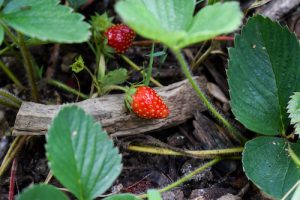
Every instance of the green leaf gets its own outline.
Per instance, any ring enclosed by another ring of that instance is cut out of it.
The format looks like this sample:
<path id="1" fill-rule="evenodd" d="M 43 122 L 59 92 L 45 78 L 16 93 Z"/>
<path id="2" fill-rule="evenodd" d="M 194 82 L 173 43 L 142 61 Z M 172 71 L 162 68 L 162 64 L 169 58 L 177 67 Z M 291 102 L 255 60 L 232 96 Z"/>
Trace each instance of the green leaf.
<path id="1" fill-rule="evenodd" d="M 183 47 L 209 39 L 221 34 L 224 34 L 232 32 L 240 26 L 243 15 L 237 2 L 229 2 L 225 3 L 218 3 L 211 5 L 205 7 L 197 13 L 193 20 L 191 27 L 188 29 L 187 36 L 183 40 L 179 42 L 179 47 Z"/>
<path id="2" fill-rule="evenodd" d="M 68 0 L 69 3 L 71 7 L 75 9 L 76 10 L 87 2 L 87 0 Z"/>
<path id="3" fill-rule="evenodd" d="M 116 194 L 118 195 L 114 195 L 106 198 L 103 200 L 141 200 L 141 199 L 131 194 Z"/>
<path id="4" fill-rule="evenodd" d="M 270 195 L 276 198 L 282 198 L 287 191 L 299 180 L 300 176 L 300 170 L 293 161 L 290 157 L 288 153 L 288 143 L 285 139 L 272 137 L 265 137 L 259 137 L 247 142 L 244 150 L 242 159 L 244 170 L 248 178 L 256 184 L 261 190 Z M 300 154 L 300 142 L 294 144 L 290 143 L 291 147 L 295 153 Z"/>
<path id="5" fill-rule="evenodd" d="M 5 34 L 4 30 L 2 26 L 0 26 L 0 46 L 3 42 Z"/>
<path id="6" fill-rule="evenodd" d="M 112 140 L 108 136 L 99 123 L 94 122 L 92 116 L 85 113 L 81 108 L 74 106 L 64 106 L 54 119 L 48 131 L 46 148 L 49 165 L 54 176 L 70 191 L 79 199 L 92 199 L 103 193 L 109 188 L 120 173 L 122 167 L 121 162 L 121 157 L 118 153 L 117 148 L 114 148 Z"/>
<path id="7" fill-rule="evenodd" d="M 68 197 L 62 192 L 52 185 L 41 184 L 39 185 L 34 185 L 30 187 L 25 189 L 17 198 L 17 200 L 41 200 L 39 199 L 48 200 L 68 200 Z"/>
<path id="8" fill-rule="evenodd" d="M 76 13 L 72 13 L 72 9 L 66 6 L 58 5 L 59 1 L 55 0 L 11 0 L 5 7 L 0 18 L 10 26 L 20 32 L 28 36 L 39 39 L 43 41 L 48 41 L 69 43 L 82 42 L 87 41 L 90 35 L 90 30 L 89 32 L 90 25 L 82 20 L 84 17 L 80 14 Z"/>
<path id="9" fill-rule="evenodd" d="M 124 0 L 118 2 L 115 7 L 116 11 L 126 23 L 138 33 L 144 37 L 159 41 L 172 48 L 182 48 L 189 45 L 209 39 L 218 35 L 231 32 L 237 28 L 241 24 L 242 14 L 237 2 L 231 2 L 222 4 L 218 3 L 204 8 L 193 17 L 195 6 L 195 0 L 163 0 Z"/>
<path id="10" fill-rule="evenodd" d="M 126 69 L 124 68 L 121 68 L 114 70 L 107 73 L 104 78 L 102 82 L 102 83 L 104 86 L 109 85 L 121 84 L 125 82 L 128 78 L 128 73 Z"/>
<path id="11" fill-rule="evenodd" d="M 289 117 L 291 120 L 291 124 L 294 124 L 295 126 L 295 130 L 296 134 L 300 134 L 300 92 L 295 92 L 294 95 L 292 95 L 287 107 L 289 115 Z"/>
<path id="12" fill-rule="evenodd" d="M 149 189 L 147 192 L 148 200 L 162 200 L 161 194 L 160 194 L 158 190 L 153 189 Z"/>
<path id="13" fill-rule="evenodd" d="M 286 109 L 289 99 L 293 92 L 299 91 L 300 87 L 300 56 L 300 47 L 296 37 L 285 27 L 281 27 L 279 24 L 261 16 L 256 16 L 249 19 L 242 31 L 242 35 L 237 35 L 235 39 L 235 47 L 229 50 L 230 61 L 229 59 L 228 80 L 229 84 L 232 110 L 236 118 L 249 129 L 258 133 L 269 135 L 276 135 L 280 133 L 285 133 L 285 130 L 289 123 L 288 114 Z"/>

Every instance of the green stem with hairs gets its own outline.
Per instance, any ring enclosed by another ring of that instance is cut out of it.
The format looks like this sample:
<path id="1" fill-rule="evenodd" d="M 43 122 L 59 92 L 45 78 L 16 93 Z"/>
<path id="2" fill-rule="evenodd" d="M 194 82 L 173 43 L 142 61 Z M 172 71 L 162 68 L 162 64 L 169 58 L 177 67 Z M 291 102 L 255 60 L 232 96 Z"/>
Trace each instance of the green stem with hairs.
<path id="1" fill-rule="evenodd" d="M 64 90 L 68 92 L 72 93 L 84 99 L 86 99 L 90 98 L 86 95 L 70 87 L 59 81 L 52 79 L 48 79 L 47 82 L 49 84 Z"/>
<path id="2" fill-rule="evenodd" d="M 229 131 L 232 137 L 242 144 L 246 142 L 246 140 L 239 132 L 224 116 L 220 114 L 210 101 L 208 99 L 200 87 L 193 78 L 188 66 L 188 65 L 180 50 L 181 49 L 170 49 L 172 50 L 180 65 L 183 73 L 184 73 L 186 77 L 196 92 L 200 99 L 208 109 L 214 117 L 222 123 Z"/>
<path id="3" fill-rule="evenodd" d="M 21 100 L 17 97 L 5 90 L 1 89 L 0 90 L 0 96 L 1 96 L 7 99 L 15 104 L 19 107 L 21 106 L 22 102 L 22 100 Z"/>
<path id="4" fill-rule="evenodd" d="M 112 90 L 119 90 L 124 92 L 125 93 L 129 90 L 124 87 L 117 85 L 106 85 L 108 86 L 104 86 L 102 89 L 104 94 Z"/>
<path id="5" fill-rule="evenodd" d="M 6 24 L 4 21 L 0 20 L 0 24 L 3 28 L 5 32 L 8 36 L 15 44 L 19 44 L 19 43 L 18 39 L 15 35 Z"/>
<path id="6" fill-rule="evenodd" d="M 124 55 L 120 55 L 123 60 L 128 63 L 131 67 L 137 71 L 138 71 L 144 76 L 146 76 L 146 73 L 138 66 L 127 57 Z M 160 87 L 164 86 L 152 77 L 150 77 L 150 81 L 155 85 L 159 87 Z"/>
<path id="7" fill-rule="evenodd" d="M 207 60 L 207 58 L 210 54 L 213 49 L 212 44 L 195 62 L 191 65 L 191 70 L 194 71 L 206 58 Z"/>
<path id="8" fill-rule="evenodd" d="M 178 186 L 191 179 L 196 175 L 206 169 L 214 165 L 223 159 L 221 158 L 216 158 L 198 168 L 185 176 L 173 183 L 159 190 L 160 193 L 162 193 L 166 191 L 170 190 Z M 139 195 L 138 197 L 142 198 L 146 198 L 147 196 L 147 194 L 142 194 L 144 195 Z"/>
<path id="9" fill-rule="evenodd" d="M 31 90 L 31 96 L 33 101 L 38 102 L 39 100 L 39 96 L 36 83 L 36 79 L 33 66 L 32 60 L 31 60 L 29 51 L 27 48 L 26 44 L 25 44 L 23 35 L 20 32 L 19 35 L 19 45 L 24 62 L 24 65 L 26 70 L 27 76 Z"/>
<path id="10" fill-rule="evenodd" d="M 232 156 L 232 155 L 241 153 L 243 151 L 243 147 L 237 147 L 225 149 L 209 150 L 200 150 L 198 151 L 184 150 L 185 153 L 165 148 L 158 147 L 142 146 L 129 145 L 126 149 L 131 151 L 147 153 L 162 155 L 177 156 L 182 156 L 193 155 L 193 157 L 202 158 L 200 159 L 207 158 L 214 158 L 222 156 Z"/>
<path id="11" fill-rule="evenodd" d="M 2 70 L 14 83 L 20 90 L 26 89 L 25 88 L 21 83 L 19 80 L 9 68 L 7 65 L 5 65 L 0 59 L 0 69 L 2 69 Z"/>
<path id="12" fill-rule="evenodd" d="M 0 169 L 0 177 L 2 177 L 2 176 L 6 170 L 9 165 L 18 153 L 22 148 L 28 139 L 32 137 L 33 136 L 17 136 L 12 143 L 7 152 L 1 164 Z"/>
<path id="13" fill-rule="evenodd" d="M 288 143 L 288 152 L 290 156 L 294 162 L 299 168 L 300 166 L 300 159 L 291 147 L 290 143 L 289 145 Z"/>
<path id="14" fill-rule="evenodd" d="M 19 106 L 17 105 L 12 102 L 5 100 L 7 99 L 1 99 L 0 97 L 0 105 L 2 105 L 9 108 L 14 109 L 19 109 Z"/>

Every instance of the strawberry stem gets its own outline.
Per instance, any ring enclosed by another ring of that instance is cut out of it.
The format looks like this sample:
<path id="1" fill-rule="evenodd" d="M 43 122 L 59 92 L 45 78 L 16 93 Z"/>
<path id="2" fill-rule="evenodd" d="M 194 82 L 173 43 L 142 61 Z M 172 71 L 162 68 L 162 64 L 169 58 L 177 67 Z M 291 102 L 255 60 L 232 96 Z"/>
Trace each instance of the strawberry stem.
<path id="1" fill-rule="evenodd" d="M 198 95 L 200 99 L 208 109 L 214 117 L 222 123 L 228 130 L 231 136 L 240 143 L 244 143 L 246 142 L 246 138 L 244 138 L 236 128 L 221 114 L 220 114 L 214 106 L 208 99 L 200 87 L 193 78 L 186 61 L 180 50 L 181 49 L 176 49 L 172 48 L 171 50 L 172 50 L 180 65 L 183 72 L 195 91 Z"/>
<path id="2" fill-rule="evenodd" d="M 131 67 L 142 74 L 143 75 L 145 75 L 145 72 L 138 66 L 133 62 L 126 56 L 123 54 L 120 55 L 122 59 L 130 65 L 130 67 Z M 159 87 L 160 87 L 164 86 L 152 77 L 150 77 L 150 81 L 155 85 Z"/>
<path id="3" fill-rule="evenodd" d="M 237 147 L 225 149 L 209 150 L 197 150 L 199 151 L 184 150 L 185 153 L 173 150 L 167 148 L 163 148 L 155 146 L 156 147 L 145 146 L 141 146 L 129 145 L 126 149 L 131 151 L 147 153 L 162 155 L 179 156 L 187 156 L 187 155 L 203 159 L 214 158 L 224 156 L 228 156 L 238 154 L 242 152 L 244 148 L 242 147 Z"/>
<path id="4" fill-rule="evenodd" d="M 201 166 L 197 168 L 193 171 L 181 178 L 175 182 L 159 190 L 160 193 L 162 193 L 166 191 L 170 190 L 178 186 L 191 179 L 196 175 L 208 168 L 211 167 L 222 160 L 222 158 L 216 158 L 212 160 Z M 147 194 L 137 196 L 140 198 L 146 198 L 147 196 Z"/>
<path id="5" fill-rule="evenodd" d="M 109 85 L 104 87 L 103 88 L 103 92 L 104 94 L 112 90 L 118 90 L 122 91 L 126 93 L 126 92 L 129 90 L 124 87 L 117 85 Z"/>
<path id="6" fill-rule="evenodd" d="M 150 82 L 150 79 L 152 75 L 153 62 L 154 56 L 154 48 L 155 44 L 153 42 L 151 50 L 149 63 L 148 68 L 146 75 L 146 78 L 144 82 L 144 85 L 148 86 Z"/>

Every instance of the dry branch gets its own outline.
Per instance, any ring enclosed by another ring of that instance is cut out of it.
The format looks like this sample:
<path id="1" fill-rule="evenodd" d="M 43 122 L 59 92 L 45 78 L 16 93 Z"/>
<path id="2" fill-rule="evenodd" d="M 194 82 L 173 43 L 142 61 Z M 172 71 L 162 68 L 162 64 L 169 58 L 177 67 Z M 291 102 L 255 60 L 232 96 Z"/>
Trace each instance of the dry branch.
<path id="1" fill-rule="evenodd" d="M 207 110 L 199 100 L 195 92 L 186 80 L 165 87 L 157 88 L 155 89 L 162 97 L 171 110 L 171 114 L 167 119 L 155 120 L 146 120 L 138 118 L 134 114 L 126 112 L 124 107 L 123 94 L 107 95 L 101 98 L 89 99 L 75 104 L 83 108 L 87 112 L 93 115 L 96 120 L 101 122 L 102 125 L 107 132 L 113 136 L 122 136 L 138 134 L 162 129 L 180 124 L 193 116 L 193 112 L 197 110 L 202 111 Z M 61 106 L 62 105 L 46 105 L 29 102 L 23 102 L 23 103 L 17 115 L 13 131 L 13 135 L 39 135 L 46 134 L 49 125 L 54 117 L 58 112 Z M 206 88 L 206 81 L 204 77 L 195 77 L 195 78 L 202 88 Z"/>
<path id="2" fill-rule="evenodd" d="M 274 20 L 278 20 L 283 16 L 296 7 L 299 6 L 300 2 L 300 0 L 272 0 L 261 8 L 259 10 L 258 8 L 258 13 L 265 16 L 270 18 Z"/>

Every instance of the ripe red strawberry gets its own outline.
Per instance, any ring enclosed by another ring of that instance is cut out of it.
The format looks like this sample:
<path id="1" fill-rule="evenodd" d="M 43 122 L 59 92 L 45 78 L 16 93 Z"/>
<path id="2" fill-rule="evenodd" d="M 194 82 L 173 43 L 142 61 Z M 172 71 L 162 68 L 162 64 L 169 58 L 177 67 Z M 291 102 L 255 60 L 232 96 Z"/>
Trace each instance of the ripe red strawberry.
<path id="1" fill-rule="evenodd" d="M 123 53 L 131 46 L 136 34 L 135 33 L 134 31 L 124 24 L 117 24 L 112 26 L 106 30 L 105 34 L 108 40 L 108 45 L 115 49 L 116 53 Z"/>
<path id="2" fill-rule="evenodd" d="M 138 116 L 142 118 L 149 119 L 160 119 L 168 117 L 168 116 L 170 112 L 168 108 L 161 98 L 156 92 L 156 91 L 151 88 L 147 86 L 139 86 L 138 88 L 134 89 L 133 93 L 131 96 L 130 106 L 133 112 Z"/>

